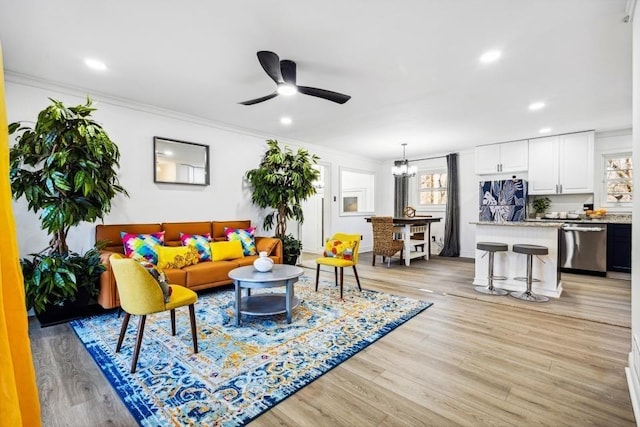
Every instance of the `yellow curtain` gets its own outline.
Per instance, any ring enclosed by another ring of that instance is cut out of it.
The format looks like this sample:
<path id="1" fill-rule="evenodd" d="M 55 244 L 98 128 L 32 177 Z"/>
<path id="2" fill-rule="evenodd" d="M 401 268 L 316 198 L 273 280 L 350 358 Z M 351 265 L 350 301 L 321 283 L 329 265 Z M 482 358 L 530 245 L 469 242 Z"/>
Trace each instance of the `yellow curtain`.
<path id="1" fill-rule="evenodd" d="M 20 267 L 9 177 L 9 151 L 8 126 L 6 113 L 2 51 L 0 45 L 0 358 L 0 424 L 8 426 L 41 426 L 40 407 L 28 333 L 28 326 L 22 273 Z"/>

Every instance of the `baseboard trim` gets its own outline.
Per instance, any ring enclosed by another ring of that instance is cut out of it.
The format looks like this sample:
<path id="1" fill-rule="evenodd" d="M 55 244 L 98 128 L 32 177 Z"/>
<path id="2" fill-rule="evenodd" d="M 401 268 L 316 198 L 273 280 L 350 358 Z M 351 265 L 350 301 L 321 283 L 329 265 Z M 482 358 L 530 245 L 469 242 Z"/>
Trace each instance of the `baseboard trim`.
<path id="1" fill-rule="evenodd" d="M 630 398 L 635 418 L 636 418 L 636 425 L 640 427 L 640 422 L 638 421 L 640 418 L 640 384 L 638 381 L 639 376 L 638 375 L 639 373 L 635 371 L 633 360 L 633 352 L 630 352 L 628 359 L 628 367 L 625 368 L 625 371 L 627 379 Z"/>

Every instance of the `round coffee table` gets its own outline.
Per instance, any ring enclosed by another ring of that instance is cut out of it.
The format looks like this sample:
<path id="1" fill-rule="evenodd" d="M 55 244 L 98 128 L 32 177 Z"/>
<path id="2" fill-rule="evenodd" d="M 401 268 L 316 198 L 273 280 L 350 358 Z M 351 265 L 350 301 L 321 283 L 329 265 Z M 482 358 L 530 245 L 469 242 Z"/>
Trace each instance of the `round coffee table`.
<path id="1" fill-rule="evenodd" d="M 259 272 L 252 266 L 246 266 L 233 269 L 229 273 L 229 277 L 234 281 L 235 289 L 235 325 L 240 327 L 242 314 L 259 316 L 286 313 L 287 323 L 291 323 L 291 312 L 300 302 L 294 294 L 294 284 L 303 273 L 303 268 L 282 264 L 276 264 L 269 272 Z M 285 293 L 275 293 L 251 295 L 251 289 L 273 288 L 285 286 Z M 242 289 L 247 289 L 247 294 L 242 297 Z"/>

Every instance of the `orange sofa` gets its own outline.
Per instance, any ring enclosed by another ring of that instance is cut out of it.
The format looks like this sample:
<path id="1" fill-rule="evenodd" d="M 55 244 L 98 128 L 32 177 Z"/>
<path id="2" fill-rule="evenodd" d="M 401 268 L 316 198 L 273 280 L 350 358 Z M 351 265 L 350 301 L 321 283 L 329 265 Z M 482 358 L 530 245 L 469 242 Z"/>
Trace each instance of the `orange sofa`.
<path id="1" fill-rule="evenodd" d="M 110 255 L 114 253 L 124 254 L 124 250 L 121 238 L 120 232 L 146 234 L 165 231 L 165 246 L 181 246 L 180 233 L 203 235 L 210 232 L 213 241 L 225 241 L 224 227 L 240 229 L 248 229 L 252 223 L 248 220 L 216 221 L 151 224 L 130 224 L 96 225 L 96 242 L 106 242 L 106 246 L 101 251 L 101 259 L 107 269 L 100 276 L 100 291 L 97 302 L 105 309 L 119 307 L 120 303 L 115 280 L 109 261 Z M 163 269 L 169 283 L 181 285 L 193 290 L 198 290 L 231 284 L 228 274 L 232 269 L 241 266 L 251 265 L 258 255 L 225 261 L 205 261 L 179 269 Z M 279 239 L 271 237 L 255 237 L 257 252 L 266 251 L 275 263 L 283 263 L 283 248 L 282 243 Z"/>

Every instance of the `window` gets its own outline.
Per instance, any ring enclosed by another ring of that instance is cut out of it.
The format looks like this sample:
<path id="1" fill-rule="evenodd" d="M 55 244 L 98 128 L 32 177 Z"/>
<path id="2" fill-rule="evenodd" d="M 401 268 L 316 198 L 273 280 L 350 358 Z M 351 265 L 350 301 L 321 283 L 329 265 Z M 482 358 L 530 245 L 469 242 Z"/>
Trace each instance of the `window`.
<path id="1" fill-rule="evenodd" d="M 418 192 L 419 198 L 418 202 L 419 206 L 424 207 L 436 205 L 446 205 L 447 195 L 447 174 L 446 170 L 422 170 L 418 172 L 417 181 L 418 179 Z"/>
<path id="2" fill-rule="evenodd" d="M 618 153 L 604 156 L 604 202 L 608 205 L 616 206 L 622 204 L 630 204 L 632 201 L 633 187 L 633 176 L 632 157 L 631 153 Z"/>

